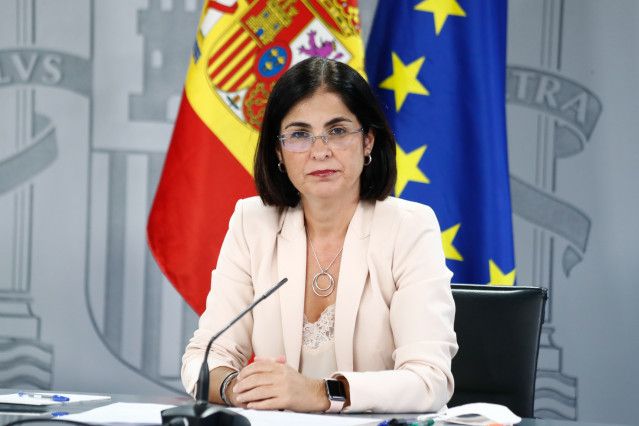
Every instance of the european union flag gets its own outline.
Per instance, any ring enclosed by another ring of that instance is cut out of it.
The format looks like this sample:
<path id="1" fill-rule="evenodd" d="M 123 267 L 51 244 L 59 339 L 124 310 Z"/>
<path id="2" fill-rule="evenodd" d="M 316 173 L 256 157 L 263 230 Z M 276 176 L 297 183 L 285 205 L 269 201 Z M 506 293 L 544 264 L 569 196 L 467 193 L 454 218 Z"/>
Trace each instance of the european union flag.
<path id="1" fill-rule="evenodd" d="M 474 0 L 379 0 L 366 54 L 366 67 L 370 84 L 378 94 L 397 139 L 398 179 L 395 190 L 396 196 L 430 205 L 439 218 L 447 264 L 454 273 L 453 282 L 514 285 L 515 274 L 505 115 L 505 96 L 507 0 L 478 1 Z"/>

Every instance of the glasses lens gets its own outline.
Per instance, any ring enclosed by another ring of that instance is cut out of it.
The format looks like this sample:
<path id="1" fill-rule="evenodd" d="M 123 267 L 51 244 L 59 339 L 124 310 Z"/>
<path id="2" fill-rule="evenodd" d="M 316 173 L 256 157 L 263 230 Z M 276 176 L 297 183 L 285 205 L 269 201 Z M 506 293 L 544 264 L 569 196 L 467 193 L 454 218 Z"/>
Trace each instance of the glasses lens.
<path id="1" fill-rule="evenodd" d="M 333 147 L 342 148 L 349 146 L 354 139 L 353 134 L 358 132 L 358 130 L 354 130 L 350 128 L 341 126 L 339 127 L 335 127 L 330 129 L 327 135 L 329 145 Z"/>
<path id="2" fill-rule="evenodd" d="M 309 149 L 312 143 L 311 140 L 312 136 L 309 132 L 301 131 L 294 131 L 292 132 L 287 132 L 281 135 L 283 140 L 285 149 L 294 152 L 302 152 Z"/>

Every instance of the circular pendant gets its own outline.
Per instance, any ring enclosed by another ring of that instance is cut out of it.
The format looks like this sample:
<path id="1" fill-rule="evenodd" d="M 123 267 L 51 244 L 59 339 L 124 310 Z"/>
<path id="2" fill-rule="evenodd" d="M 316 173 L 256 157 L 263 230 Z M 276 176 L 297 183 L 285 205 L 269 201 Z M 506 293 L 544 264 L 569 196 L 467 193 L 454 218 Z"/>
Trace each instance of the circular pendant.
<path id="1" fill-rule="evenodd" d="M 312 288 L 315 294 L 320 297 L 326 297 L 332 294 L 334 287 L 334 278 L 330 274 L 325 271 L 322 271 L 315 275 L 312 281 Z M 320 287 L 318 283 L 318 278 L 323 275 L 326 275 L 330 281 L 328 286 L 324 288 Z M 319 291 L 324 292 L 329 292 L 325 294 L 320 294 Z"/>

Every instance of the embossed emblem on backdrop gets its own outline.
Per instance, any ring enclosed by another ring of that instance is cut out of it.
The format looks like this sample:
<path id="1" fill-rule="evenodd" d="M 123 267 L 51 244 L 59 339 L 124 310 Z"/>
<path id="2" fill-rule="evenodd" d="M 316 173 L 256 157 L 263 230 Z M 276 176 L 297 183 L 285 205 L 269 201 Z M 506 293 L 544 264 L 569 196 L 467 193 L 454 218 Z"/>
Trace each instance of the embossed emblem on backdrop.
<path id="1" fill-rule="evenodd" d="M 520 66 L 512 65 L 507 67 L 507 102 L 510 107 L 523 108 L 537 128 L 537 134 L 531 139 L 531 133 L 510 134 L 510 143 L 522 144 L 511 152 L 536 153 L 533 161 L 527 156 L 523 161 L 526 167 L 512 167 L 519 162 L 511 160 L 510 181 L 513 215 L 523 220 L 516 222 L 515 233 L 516 250 L 533 252 L 532 260 L 518 258 L 518 265 L 530 262 L 530 268 L 517 268 L 531 271 L 529 276 L 519 277 L 520 281 L 549 288 L 551 295 L 555 286 L 570 280 L 570 273 L 585 257 L 591 225 L 590 215 L 557 194 L 559 168 L 586 149 L 603 109 L 601 101 L 593 91 L 561 73 L 559 57 L 554 57 L 547 52 L 562 52 L 561 38 L 549 22 L 541 22 L 540 26 L 545 29 L 549 46 L 541 46 L 542 63 L 537 66 Z M 535 398 L 535 415 L 542 418 L 577 419 L 578 379 L 565 374 L 561 342 L 553 339 L 555 328 L 553 313 L 558 300 L 549 300 L 546 309 L 546 316 L 541 335 Z M 530 244 L 526 251 L 522 244 Z"/>
<path id="2" fill-rule="evenodd" d="M 54 36 L 42 41 L 43 30 L 35 18 L 37 2 L 3 1 L 0 23 L 5 38 L 0 49 L 0 102 L 2 113 L 0 127 L 0 254 L 0 327 L 0 387 L 51 389 L 53 380 L 55 346 L 41 335 L 44 322 L 50 320 L 43 316 L 43 303 L 38 304 L 42 290 L 55 284 L 55 278 L 39 275 L 37 269 L 49 255 L 47 241 L 51 236 L 49 232 L 36 226 L 47 216 L 65 203 L 67 195 L 73 191 L 52 168 L 61 167 L 73 156 L 65 148 L 81 137 L 85 139 L 86 131 L 82 124 L 69 125 L 57 112 L 56 107 L 84 111 L 89 108 L 92 65 L 86 52 L 71 49 Z M 44 188 L 65 188 L 65 193 L 55 198 L 56 205 L 50 204 L 52 199 L 43 194 Z M 82 160 L 75 163 L 82 168 Z"/>
<path id="3" fill-rule="evenodd" d="M 110 113 L 93 117 L 94 128 L 90 150 L 89 203 L 89 225 L 87 231 L 86 303 L 92 325 L 102 344 L 117 361 L 115 371 L 124 366 L 134 375 L 139 375 L 146 380 L 132 379 L 145 387 L 150 382 L 176 392 L 182 392 L 180 369 L 182 352 L 197 325 L 197 317 L 163 276 L 146 245 L 145 228 L 150 206 L 164 163 L 165 153 L 179 105 L 193 39 L 201 9 L 189 2 L 175 1 L 168 7 L 158 0 L 151 0 L 144 8 L 124 1 L 119 7 L 122 12 L 138 18 L 129 25 L 122 26 L 120 38 L 96 37 L 94 56 L 104 66 L 95 70 L 95 89 L 102 94 L 110 90 L 114 95 L 94 97 L 94 111 L 106 111 Z M 127 63 L 131 73 L 124 82 L 113 74 L 119 65 L 113 62 L 112 51 L 134 59 Z M 100 3 L 93 19 L 107 26 L 114 23 L 109 13 L 101 13 L 110 7 Z"/>

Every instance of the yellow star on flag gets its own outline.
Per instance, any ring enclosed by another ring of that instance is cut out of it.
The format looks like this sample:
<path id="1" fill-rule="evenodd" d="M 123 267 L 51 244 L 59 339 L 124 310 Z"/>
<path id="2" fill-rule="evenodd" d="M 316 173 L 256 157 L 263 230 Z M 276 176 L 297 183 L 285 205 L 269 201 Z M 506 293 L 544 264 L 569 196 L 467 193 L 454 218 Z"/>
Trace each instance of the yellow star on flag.
<path id="1" fill-rule="evenodd" d="M 441 232 L 442 243 L 444 251 L 445 257 L 447 259 L 463 261 L 463 257 L 461 255 L 453 245 L 453 241 L 459 229 L 461 224 L 459 223 Z"/>
<path id="2" fill-rule="evenodd" d="M 385 89 L 394 90 L 395 94 L 396 112 L 399 112 L 408 94 L 410 93 L 422 95 L 430 95 L 429 91 L 425 88 L 417 78 L 419 72 L 426 57 L 421 57 L 406 66 L 396 53 L 392 51 L 392 58 L 393 74 L 380 83 L 379 87 Z"/>
<path id="3" fill-rule="evenodd" d="M 430 183 L 430 181 L 419 168 L 418 165 L 427 147 L 426 145 L 418 148 L 407 154 L 403 150 L 397 143 L 397 153 L 396 157 L 398 173 L 395 188 L 395 195 L 399 197 L 407 184 L 410 181 L 425 183 Z"/>
<path id="4" fill-rule="evenodd" d="M 449 15 L 466 17 L 466 13 L 457 2 L 456 0 L 425 0 L 415 6 L 415 10 L 433 13 L 436 33 L 438 36 Z"/>
<path id="5" fill-rule="evenodd" d="M 490 258 L 489 263 L 489 268 L 490 280 L 489 285 L 498 285 L 513 286 L 515 281 L 515 269 L 508 273 L 509 274 L 504 274 L 500 268 Z"/>

